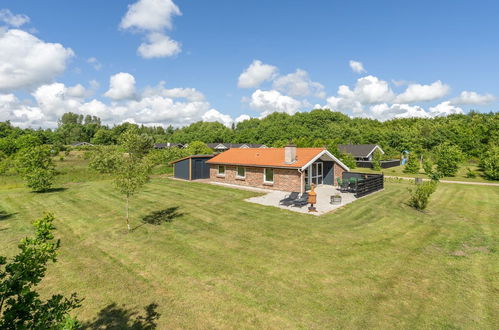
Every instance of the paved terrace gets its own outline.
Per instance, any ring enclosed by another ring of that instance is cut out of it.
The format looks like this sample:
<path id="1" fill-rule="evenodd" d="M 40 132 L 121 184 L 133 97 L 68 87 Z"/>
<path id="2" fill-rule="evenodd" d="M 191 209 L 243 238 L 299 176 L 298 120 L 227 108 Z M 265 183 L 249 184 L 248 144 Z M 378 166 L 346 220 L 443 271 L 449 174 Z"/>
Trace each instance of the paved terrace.
<path id="1" fill-rule="evenodd" d="M 312 214 L 318 216 L 330 212 L 354 201 L 357 199 L 353 193 L 342 193 L 335 187 L 328 185 L 322 185 L 314 189 L 317 194 L 317 203 L 315 206 L 318 212 L 309 212 L 308 209 L 309 203 L 307 206 L 299 207 L 287 206 L 279 205 L 279 201 L 285 198 L 290 192 L 279 191 L 259 188 L 212 182 L 208 180 L 195 180 L 198 182 L 204 182 L 228 187 L 265 193 L 265 195 L 246 199 L 245 201 L 258 204 L 269 206 L 277 207 L 295 212 Z M 338 194 L 342 196 L 342 202 L 338 205 L 334 205 L 330 203 L 330 196 Z"/>

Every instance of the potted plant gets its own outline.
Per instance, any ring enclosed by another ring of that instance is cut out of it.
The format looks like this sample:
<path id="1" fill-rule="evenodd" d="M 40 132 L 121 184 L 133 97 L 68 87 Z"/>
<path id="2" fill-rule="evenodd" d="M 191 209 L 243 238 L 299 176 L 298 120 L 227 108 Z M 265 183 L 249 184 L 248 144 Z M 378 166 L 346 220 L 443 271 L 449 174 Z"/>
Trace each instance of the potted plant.
<path id="1" fill-rule="evenodd" d="M 334 205 L 340 205 L 342 200 L 342 198 L 340 194 L 334 194 L 336 195 L 332 195 L 331 198 L 330 203 Z"/>

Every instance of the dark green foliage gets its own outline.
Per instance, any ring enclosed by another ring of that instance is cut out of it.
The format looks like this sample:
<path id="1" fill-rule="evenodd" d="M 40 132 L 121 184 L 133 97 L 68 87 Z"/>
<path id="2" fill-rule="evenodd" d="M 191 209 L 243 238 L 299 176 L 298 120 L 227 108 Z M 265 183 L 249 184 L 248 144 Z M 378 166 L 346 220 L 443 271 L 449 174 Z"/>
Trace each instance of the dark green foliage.
<path id="1" fill-rule="evenodd" d="M 418 210 L 425 210 L 428 205 L 430 198 L 431 194 L 435 193 L 437 186 L 437 181 L 426 181 L 418 185 L 417 185 L 415 189 L 409 189 L 411 197 L 408 204 Z"/>
<path id="2" fill-rule="evenodd" d="M 432 173 L 433 171 L 433 163 L 429 157 L 427 155 L 423 160 L 423 166 L 424 172 L 428 175 Z"/>
<path id="3" fill-rule="evenodd" d="M 436 171 L 443 177 L 450 176 L 454 176 L 457 172 L 459 168 L 459 164 L 464 160 L 464 156 L 459 147 L 452 145 L 448 143 L 443 143 L 433 149 L 433 153 L 435 161 L 436 167 Z"/>
<path id="4" fill-rule="evenodd" d="M 381 162 L 383 155 L 377 148 L 376 149 L 373 154 L 372 162 L 373 166 L 373 169 L 377 171 L 381 170 Z"/>
<path id="5" fill-rule="evenodd" d="M 415 174 L 419 173 L 420 167 L 420 162 L 416 154 L 414 153 L 413 153 L 409 155 L 409 157 L 408 162 L 407 162 L 403 171 L 404 173 L 408 173 Z"/>
<path id="6" fill-rule="evenodd" d="M 4 257 L 0 257 L 0 329 L 77 329 L 78 323 L 68 315 L 70 311 L 80 306 L 81 301 L 74 292 L 69 298 L 60 295 L 54 295 L 44 302 L 35 290 L 37 286 L 44 278 L 48 262 L 56 262 L 56 257 L 60 244 L 59 240 L 55 240 L 52 233 L 55 228 L 53 224 L 54 218 L 50 213 L 34 222 L 35 236 L 24 238 L 19 245 L 20 252 L 9 261 Z"/>
<path id="7" fill-rule="evenodd" d="M 486 178 L 490 180 L 499 180 L 499 145 L 493 145 L 488 148 L 486 152 L 480 157 L 480 161 L 479 165 L 483 171 Z"/>
<path id="8" fill-rule="evenodd" d="M 154 149 L 150 151 L 147 157 L 153 165 L 166 165 L 170 162 L 189 155 L 187 149 L 173 148 L 167 148 L 163 149 Z"/>
<path id="9" fill-rule="evenodd" d="M 146 223 L 151 224 L 158 225 L 164 222 L 171 222 L 175 218 L 182 216 L 182 214 L 178 212 L 179 207 L 172 207 L 158 211 L 155 211 L 143 217 L 142 221 Z"/>
<path id="10" fill-rule="evenodd" d="M 19 151 L 16 160 L 16 169 L 26 182 L 27 186 L 36 192 L 43 192 L 49 190 L 52 185 L 54 177 L 56 173 L 54 167 L 51 155 L 51 148 L 48 146 L 38 146 L 36 147 L 25 148 Z"/>
<path id="11" fill-rule="evenodd" d="M 477 177 L 477 173 L 474 171 L 473 171 L 469 168 L 467 168 L 466 171 L 467 171 L 465 176 L 468 178 L 475 178 Z"/>
<path id="12" fill-rule="evenodd" d="M 16 149 L 19 149 L 18 150 L 42 145 L 42 141 L 41 140 L 37 135 L 31 134 L 25 134 L 16 139 Z"/>

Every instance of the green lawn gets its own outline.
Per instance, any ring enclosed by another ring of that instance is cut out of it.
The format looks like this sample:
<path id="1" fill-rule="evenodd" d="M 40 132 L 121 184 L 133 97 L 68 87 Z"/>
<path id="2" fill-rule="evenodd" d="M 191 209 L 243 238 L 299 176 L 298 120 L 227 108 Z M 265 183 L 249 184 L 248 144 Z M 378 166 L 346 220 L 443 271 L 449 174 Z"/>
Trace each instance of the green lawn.
<path id="1" fill-rule="evenodd" d="M 106 322 L 134 318 L 131 314 L 157 303 L 158 328 L 411 328 L 493 329 L 499 324 L 498 233 L 499 187 L 440 184 L 426 213 L 415 211 L 405 204 L 408 198 L 407 184 L 387 184 L 386 189 L 350 204 L 334 213 L 319 217 L 243 202 L 255 193 L 199 183 L 191 183 L 156 177 L 131 203 L 135 230 L 127 235 L 124 219 L 124 201 L 113 189 L 111 180 L 96 176 L 94 181 L 61 184 L 66 190 L 37 195 L 7 184 L 0 192 L 0 207 L 7 213 L 0 218 L 0 255 L 13 255 L 19 239 L 32 233 L 30 222 L 49 210 L 56 215 L 57 236 L 62 240 L 59 262 L 49 267 L 48 275 L 42 283 L 43 293 L 76 291 L 85 299 L 77 314 L 80 320 Z M 183 215 L 161 226 L 141 225 L 139 219 L 149 212 L 175 206 Z"/>
<path id="2" fill-rule="evenodd" d="M 441 180 L 457 181 L 476 182 L 482 182 L 499 183 L 498 181 L 494 181 L 488 180 L 484 178 L 482 173 L 476 164 L 472 163 L 468 163 L 460 166 L 457 174 L 453 177 L 445 177 Z M 404 173 L 403 171 L 405 167 L 403 165 L 385 169 L 383 169 L 380 171 L 375 171 L 371 169 L 365 168 L 356 168 L 351 171 L 370 173 L 383 173 L 387 176 L 409 177 L 413 177 L 428 178 L 423 169 L 421 168 L 419 173 L 417 174 Z M 467 171 L 467 167 L 473 171 L 478 175 L 474 178 L 466 178 Z"/>

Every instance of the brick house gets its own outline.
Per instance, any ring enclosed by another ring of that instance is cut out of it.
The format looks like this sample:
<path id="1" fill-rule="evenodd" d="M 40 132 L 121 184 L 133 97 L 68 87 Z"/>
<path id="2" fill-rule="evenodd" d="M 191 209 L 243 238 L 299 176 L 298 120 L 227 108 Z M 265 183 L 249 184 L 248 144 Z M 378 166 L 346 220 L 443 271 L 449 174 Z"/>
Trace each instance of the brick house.
<path id="1" fill-rule="evenodd" d="M 305 191 L 311 183 L 318 185 L 335 185 L 336 178 L 341 177 L 343 172 L 350 169 L 324 148 L 298 148 L 292 144 L 282 148 L 250 148 L 238 149 L 234 148 L 217 155 L 206 162 L 210 167 L 210 181 L 285 191 Z"/>

